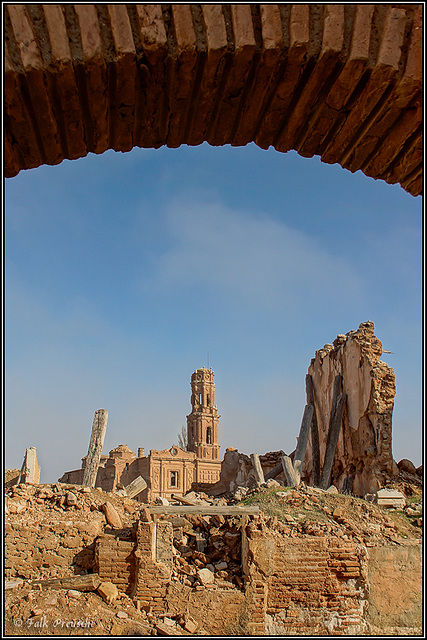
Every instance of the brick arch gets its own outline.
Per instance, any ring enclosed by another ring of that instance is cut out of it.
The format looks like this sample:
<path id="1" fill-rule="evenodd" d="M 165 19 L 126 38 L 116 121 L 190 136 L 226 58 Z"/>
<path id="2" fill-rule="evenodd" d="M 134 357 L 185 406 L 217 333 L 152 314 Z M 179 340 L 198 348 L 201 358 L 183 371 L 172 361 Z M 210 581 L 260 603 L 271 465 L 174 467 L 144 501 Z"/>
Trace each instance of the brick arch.
<path id="1" fill-rule="evenodd" d="M 263 149 L 272 146 L 282 153 L 293 149 L 306 158 L 318 154 L 325 163 L 337 163 L 353 172 L 360 169 L 367 175 L 400 185 L 414 196 L 422 193 L 422 4 L 337 5 L 183 5 L 77 5 L 5 5 L 5 176 L 15 176 L 20 170 L 82 157 L 89 152 L 101 153 L 110 148 L 126 152 L 136 146 L 151 148 L 202 144 L 243 146 L 253 141 Z"/>

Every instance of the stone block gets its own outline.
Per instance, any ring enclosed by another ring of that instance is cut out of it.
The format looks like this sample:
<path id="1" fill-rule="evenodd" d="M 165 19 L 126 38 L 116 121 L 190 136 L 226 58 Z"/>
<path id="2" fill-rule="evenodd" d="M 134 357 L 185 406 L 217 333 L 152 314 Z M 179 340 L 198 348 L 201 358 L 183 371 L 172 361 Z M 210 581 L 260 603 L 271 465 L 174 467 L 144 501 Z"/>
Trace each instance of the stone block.
<path id="1" fill-rule="evenodd" d="M 197 576 L 199 580 L 202 585 L 212 584 L 214 581 L 214 573 L 208 569 L 204 568 L 197 571 Z"/>
<path id="2" fill-rule="evenodd" d="M 331 485 L 326 491 L 326 493 L 331 494 L 338 494 L 338 489 L 333 485 Z"/>
<path id="3" fill-rule="evenodd" d="M 410 460 L 406 459 L 401 459 L 397 464 L 397 465 L 400 470 L 413 475 L 417 475 L 417 470 L 415 466 Z"/>
<path id="4" fill-rule="evenodd" d="M 377 503 L 379 506 L 396 508 L 401 509 L 405 508 L 406 501 L 405 496 L 401 492 L 397 490 L 389 489 L 384 488 L 376 492 L 377 499 Z"/>
<path id="5" fill-rule="evenodd" d="M 119 592 L 117 588 L 113 583 L 109 582 L 102 582 L 98 587 L 97 591 L 101 596 L 105 602 L 109 604 L 113 602 L 118 598 Z"/>
<path id="6" fill-rule="evenodd" d="M 147 486 L 147 482 L 141 477 L 143 476 L 139 476 L 125 487 L 126 494 L 129 498 L 133 498 L 143 491 Z"/>
<path id="7" fill-rule="evenodd" d="M 198 626 L 196 621 L 190 616 L 186 615 L 185 617 L 183 626 L 186 631 L 192 634 L 196 631 Z"/>
<path id="8" fill-rule="evenodd" d="M 71 491 L 67 491 L 65 495 L 65 500 L 67 505 L 69 506 L 73 506 L 77 505 L 78 499 L 77 501 L 77 496 L 72 492 Z"/>
<path id="9" fill-rule="evenodd" d="M 64 547 L 72 549 L 76 549 L 82 545 L 81 539 L 79 537 L 75 536 L 66 536 L 61 542 Z"/>
<path id="10" fill-rule="evenodd" d="M 108 502 L 103 504 L 102 508 L 108 523 L 113 528 L 119 529 L 122 528 L 122 522 L 120 517 L 116 510 L 112 504 Z"/>

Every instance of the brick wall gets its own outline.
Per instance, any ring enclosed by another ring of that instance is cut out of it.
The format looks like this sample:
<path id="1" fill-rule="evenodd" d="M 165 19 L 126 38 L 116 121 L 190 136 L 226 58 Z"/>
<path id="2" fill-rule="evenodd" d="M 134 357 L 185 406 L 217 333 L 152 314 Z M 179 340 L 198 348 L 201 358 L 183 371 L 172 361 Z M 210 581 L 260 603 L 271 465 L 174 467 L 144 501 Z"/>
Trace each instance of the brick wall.
<path id="1" fill-rule="evenodd" d="M 253 522 L 247 526 L 243 547 L 250 560 L 244 564 L 249 583 L 246 590 L 251 632 L 258 633 L 265 627 L 267 633 L 282 634 L 310 635 L 337 633 L 359 633 L 365 630 L 364 611 L 366 603 L 366 549 L 361 545 L 334 540 L 323 536 L 307 536 L 294 538 L 262 531 Z"/>
<path id="2" fill-rule="evenodd" d="M 242 544 L 242 563 L 245 576 L 245 586 L 243 591 L 194 590 L 175 583 L 172 574 L 173 531 L 171 522 L 164 520 L 153 521 L 147 515 L 145 520 L 138 521 L 134 533 L 134 541 L 124 541 L 109 535 L 99 536 L 96 542 L 95 566 L 101 578 L 112 582 L 138 600 L 144 609 L 155 612 L 175 611 L 180 612 L 188 610 L 189 601 L 196 610 L 208 602 L 210 608 L 219 600 L 228 612 L 228 617 L 221 616 L 216 622 L 217 631 L 222 632 L 233 627 L 238 630 L 244 629 L 253 635 L 268 633 L 311 635 L 324 634 L 357 634 L 365 631 L 364 610 L 366 603 L 366 549 L 361 545 L 322 536 L 302 536 L 295 538 L 266 527 L 263 518 L 252 518 L 244 529 Z"/>
<path id="3" fill-rule="evenodd" d="M 131 540 L 122 540 L 111 535 L 103 535 L 98 537 L 95 543 L 95 547 L 94 568 L 102 580 L 112 582 L 121 590 L 129 595 L 135 580 L 135 557 L 134 553 L 135 545 L 135 541 Z"/>
<path id="4" fill-rule="evenodd" d="M 132 591 L 132 596 L 141 602 L 141 607 L 154 612 L 159 612 L 166 611 L 166 596 L 167 588 L 171 580 L 171 568 L 165 563 L 160 561 L 156 561 L 156 537 L 159 532 L 154 522 L 143 522 L 139 521 L 136 530 L 136 548 L 135 552 L 136 562 L 136 567 L 135 582 Z M 165 537 L 162 546 L 167 546 L 167 535 L 170 534 L 170 547 L 172 544 L 172 527 L 170 523 L 166 523 L 170 527 L 164 527 L 162 532 Z M 163 554 L 167 554 L 163 548 Z"/>
<path id="5" fill-rule="evenodd" d="M 94 536 L 102 526 L 96 522 L 92 524 L 76 523 L 58 518 L 56 523 L 47 524 L 29 523 L 26 527 L 20 524 L 6 523 L 4 527 L 5 537 L 5 578 L 18 577 L 26 579 L 58 577 L 68 575 L 72 575 L 83 570 L 93 570 L 94 548 L 93 542 Z"/>
<path id="6" fill-rule="evenodd" d="M 124 152 L 133 148 L 208 144 L 243 146 L 253 141 L 265 150 L 272 145 L 280 152 L 296 149 L 304 158 L 319 155 L 325 163 L 337 163 L 353 172 L 360 169 L 369 176 L 400 184 L 413 195 L 421 194 L 422 187 L 422 5 L 288 5 L 181 5 L 60 5 L 5 5 L 5 176 L 15 176 L 20 170 L 86 156 L 88 152 L 101 153 L 109 148 Z"/>
<path id="7" fill-rule="evenodd" d="M 268 590 L 267 613 L 274 619 L 279 615 L 284 628 L 291 628 L 293 633 L 301 634 L 320 633 L 337 629 L 346 633 L 358 633 L 364 629 L 363 612 L 365 601 L 364 583 L 358 546 L 353 543 L 332 545 L 328 538 L 285 539 L 276 542 L 274 558 L 274 572 L 268 581 Z"/>

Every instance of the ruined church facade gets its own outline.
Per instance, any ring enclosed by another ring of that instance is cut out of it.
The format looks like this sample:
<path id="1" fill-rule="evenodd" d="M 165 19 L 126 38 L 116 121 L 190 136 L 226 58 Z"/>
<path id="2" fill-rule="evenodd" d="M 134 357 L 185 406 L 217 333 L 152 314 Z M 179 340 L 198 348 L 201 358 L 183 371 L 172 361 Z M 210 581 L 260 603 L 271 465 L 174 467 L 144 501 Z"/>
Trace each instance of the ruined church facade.
<path id="1" fill-rule="evenodd" d="M 143 477 L 148 486 L 135 498 L 142 502 L 152 502 L 158 497 L 171 498 L 172 494 L 179 496 L 185 495 L 194 485 L 200 488 L 216 483 L 219 479 L 221 468 L 218 426 L 220 417 L 215 404 L 214 371 L 203 367 L 195 371 L 191 377 L 191 412 L 187 417 L 187 450 L 175 445 L 163 450 L 151 450 L 146 457 L 144 448 L 139 448 L 137 455 L 125 445 L 120 445 L 109 452 L 109 456 L 102 456 L 98 470 L 95 486 L 107 491 L 112 491 L 121 485 L 128 485 L 139 476 Z M 87 457 L 82 458 L 82 469 L 66 472 L 58 481 L 73 484 L 81 484 Z"/>

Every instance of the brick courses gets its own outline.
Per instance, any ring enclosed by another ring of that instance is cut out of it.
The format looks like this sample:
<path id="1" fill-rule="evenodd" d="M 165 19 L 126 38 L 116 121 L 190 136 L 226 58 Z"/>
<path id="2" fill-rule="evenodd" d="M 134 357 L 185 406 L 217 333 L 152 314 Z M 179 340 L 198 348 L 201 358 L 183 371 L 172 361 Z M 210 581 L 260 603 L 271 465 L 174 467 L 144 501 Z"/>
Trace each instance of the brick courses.
<path id="1" fill-rule="evenodd" d="M 422 5 L 58 5 L 5 5 L 5 176 L 10 177 L 25 169 L 102 152 L 109 148 L 126 152 L 135 146 L 147 147 L 196 145 L 206 141 L 213 145 L 245 145 L 253 140 L 262 148 L 274 147 L 281 152 L 294 149 L 304 156 L 319 155 L 324 162 L 340 164 L 351 171 L 362 170 L 366 175 L 400 185 L 414 196 L 422 192 Z"/>
<path id="2" fill-rule="evenodd" d="M 135 557 L 134 553 L 135 545 L 134 541 L 121 540 L 111 535 L 103 535 L 98 537 L 95 543 L 95 551 L 94 568 L 96 573 L 98 573 L 102 581 L 112 582 L 121 590 L 129 595 L 135 579 Z"/>
<path id="3" fill-rule="evenodd" d="M 251 633 L 256 634 L 269 625 L 279 625 L 281 633 L 310 635 L 329 632 L 336 627 L 342 631 L 347 626 L 354 634 L 365 630 L 364 610 L 367 595 L 365 591 L 367 578 L 366 563 L 366 548 L 356 543 L 334 540 L 329 537 L 317 536 L 292 537 L 263 529 L 262 523 L 255 519 L 246 527 L 244 550 L 249 562 L 245 561 L 248 582 L 246 588 L 247 607 L 250 621 L 249 628 Z"/>
<path id="4" fill-rule="evenodd" d="M 262 515 L 245 519 L 237 530 L 232 517 L 229 521 L 233 537 L 238 535 L 236 562 L 242 561 L 243 579 L 234 583 L 218 580 L 207 588 L 190 586 L 177 579 L 178 564 L 173 562 L 173 529 L 171 521 L 161 518 L 154 521 L 147 510 L 142 510 L 136 523 L 131 517 L 122 530 L 104 529 L 105 517 L 97 510 L 89 512 L 89 503 L 98 492 L 81 493 L 80 501 L 88 497 L 88 513 L 96 520 L 87 520 L 83 512 L 71 510 L 63 513 L 49 510 L 50 517 L 47 521 L 41 512 L 24 526 L 21 512 L 9 517 L 5 524 L 5 577 L 38 578 L 72 576 L 77 570 L 96 571 L 102 580 L 111 582 L 139 602 L 139 606 L 160 615 L 191 613 L 201 630 L 220 635 L 262 635 L 272 633 L 283 635 L 362 635 L 368 630 L 366 622 L 390 625 L 417 626 L 421 617 L 421 547 L 416 540 L 401 541 L 398 547 L 386 544 L 368 549 L 357 541 L 293 530 Z M 213 536 L 229 535 L 220 532 L 219 527 L 227 524 L 227 518 L 208 522 Z M 50 488 L 29 490 L 27 504 L 31 500 L 41 507 L 41 494 Z M 196 532 L 207 519 L 200 516 L 189 516 L 187 523 Z M 15 490 L 20 501 L 9 499 L 9 505 L 19 506 L 27 492 L 19 487 Z M 211 553 L 209 539 L 206 554 Z"/>

